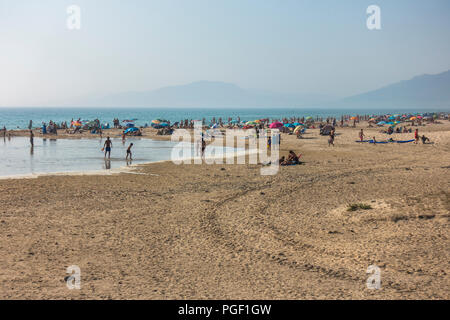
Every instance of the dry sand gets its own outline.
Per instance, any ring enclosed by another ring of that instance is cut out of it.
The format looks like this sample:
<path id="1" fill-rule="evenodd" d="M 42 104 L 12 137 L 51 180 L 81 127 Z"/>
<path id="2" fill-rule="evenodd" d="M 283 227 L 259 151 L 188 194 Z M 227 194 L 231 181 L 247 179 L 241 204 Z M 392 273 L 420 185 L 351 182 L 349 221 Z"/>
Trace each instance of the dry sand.
<path id="1" fill-rule="evenodd" d="M 436 143 L 432 145 L 413 144 L 361 145 L 356 143 L 359 128 L 337 129 L 336 147 L 327 147 L 327 137 L 320 137 L 317 130 L 309 130 L 304 139 L 283 135 L 282 153 L 292 149 L 303 154 L 304 165 L 281 168 L 276 176 L 260 176 L 260 165 L 178 165 L 168 162 L 139 166 L 134 174 L 128 173 L 99 176 L 45 176 L 34 179 L 0 180 L 0 298 L 5 299 L 395 299 L 450 299 L 449 257 L 450 181 L 450 122 L 419 128 Z M 81 269 L 81 290 L 68 290 L 64 279 L 68 265 L 78 265 Z M 366 289 L 367 269 L 370 264 L 381 268 L 381 290 Z M 363 203 L 372 206 L 371 210 L 346 211 L 349 203 Z M 365 130 L 368 137 L 376 134 L 378 141 L 388 137 L 375 128 Z M 410 139 L 414 134 L 400 134 L 397 139 Z"/>

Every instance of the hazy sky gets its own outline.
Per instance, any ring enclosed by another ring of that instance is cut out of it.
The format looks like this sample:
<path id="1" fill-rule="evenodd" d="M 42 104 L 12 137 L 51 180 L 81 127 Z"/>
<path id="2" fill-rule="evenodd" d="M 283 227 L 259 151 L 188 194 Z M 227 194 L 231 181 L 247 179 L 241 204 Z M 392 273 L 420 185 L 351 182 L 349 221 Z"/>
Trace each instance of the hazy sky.
<path id="1" fill-rule="evenodd" d="M 0 106 L 21 106 L 48 105 L 85 95 L 147 90 L 201 80 L 232 82 L 242 87 L 283 92 L 318 93 L 345 96 L 359 93 L 425 73 L 438 73 L 450 69 L 450 0 L 440 0 L 203 0 L 0 0 Z M 382 30 L 370 32 L 366 26 L 366 8 L 373 4 L 381 6 Z M 74 4 L 81 8 L 81 30 L 67 30 L 67 6 Z"/>

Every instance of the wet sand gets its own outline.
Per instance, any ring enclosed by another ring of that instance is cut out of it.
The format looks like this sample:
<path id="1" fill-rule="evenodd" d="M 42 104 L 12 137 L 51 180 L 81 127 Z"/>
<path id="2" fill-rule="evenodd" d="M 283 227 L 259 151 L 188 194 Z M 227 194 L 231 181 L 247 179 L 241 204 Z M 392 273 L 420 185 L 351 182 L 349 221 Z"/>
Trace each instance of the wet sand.
<path id="1" fill-rule="evenodd" d="M 167 162 L 139 166 L 133 173 L 89 176 L 43 176 L 36 179 L 0 180 L 0 298 L 7 299 L 450 299 L 450 244 L 449 235 L 450 201 L 450 121 L 418 128 L 435 143 L 431 145 L 400 144 L 374 145 L 356 143 L 359 128 L 337 128 L 336 147 L 327 147 L 327 137 L 320 137 L 317 129 L 309 130 L 302 140 L 284 134 L 282 138 L 282 155 L 292 149 L 303 154 L 304 165 L 281 168 L 276 176 L 260 176 L 260 165 L 177 165 Z M 68 290 L 64 279 L 68 265 L 78 265 L 81 269 L 81 290 Z M 366 289 L 367 269 L 370 264 L 381 268 L 381 290 Z M 372 206 L 370 210 L 347 211 L 348 204 L 361 203 Z M 368 137 L 376 135 L 378 141 L 389 138 L 374 128 L 365 130 Z M 411 139 L 414 134 L 399 134 L 392 137 L 404 140 Z"/>

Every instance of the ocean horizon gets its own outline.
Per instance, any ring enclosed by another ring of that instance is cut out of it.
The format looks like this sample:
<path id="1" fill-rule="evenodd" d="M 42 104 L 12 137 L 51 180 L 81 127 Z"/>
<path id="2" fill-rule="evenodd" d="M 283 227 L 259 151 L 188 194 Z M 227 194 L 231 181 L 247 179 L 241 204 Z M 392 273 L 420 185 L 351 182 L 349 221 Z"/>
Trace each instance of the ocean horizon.
<path id="1" fill-rule="evenodd" d="M 450 107 L 436 110 L 430 110 L 426 107 L 422 108 L 387 108 L 374 109 L 340 108 L 321 107 L 313 108 L 287 108 L 283 107 L 277 108 L 257 107 L 239 108 L 172 108 L 102 107 L 63 107 L 0 107 L 0 127 L 5 126 L 8 130 L 19 129 L 27 129 L 31 119 L 34 127 L 40 127 L 43 122 L 47 123 L 51 120 L 57 123 L 67 121 L 68 123 L 73 119 L 90 120 L 99 119 L 102 124 L 108 123 L 111 125 L 114 118 L 121 120 L 134 120 L 136 126 L 150 125 L 151 121 L 158 118 L 168 120 L 173 123 L 185 119 L 200 120 L 205 118 L 208 123 L 215 117 L 217 121 L 220 117 L 225 123 L 229 117 L 235 119 L 239 116 L 242 121 L 249 121 L 262 118 L 277 119 L 295 117 L 339 117 L 343 115 L 353 115 L 360 114 L 379 115 L 391 113 L 412 113 L 435 112 L 450 112 Z"/>

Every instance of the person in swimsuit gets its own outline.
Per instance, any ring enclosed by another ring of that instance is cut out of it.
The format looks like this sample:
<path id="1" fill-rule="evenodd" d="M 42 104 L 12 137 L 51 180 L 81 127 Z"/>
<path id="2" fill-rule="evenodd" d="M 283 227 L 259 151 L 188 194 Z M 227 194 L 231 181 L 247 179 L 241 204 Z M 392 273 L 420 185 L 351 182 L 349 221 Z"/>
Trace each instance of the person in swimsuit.
<path id="1" fill-rule="evenodd" d="M 129 147 L 128 147 L 126 152 L 127 152 L 126 156 L 126 160 L 128 160 L 128 155 L 130 158 L 131 161 L 132 159 L 132 154 L 131 149 L 133 145 L 133 143 L 130 143 Z"/>
<path id="2" fill-rule="evenodd" d="M 104 144 L 105 154 L 105 159 L 106 157 L 107 152 L 108 154 L 108 158 L 110 158 L 111 149 L 112 145 L 112 141 L 111 141 L 109 136 L 108 136 Z"/>
<path id="3" fill-rule="evenodd" d="M 203 159 L 205 155 L 206 144 L 206 140 L 205 142 L 204 138 L 202 134 L 202 139 L 201 154 L 201 155 Z"/>
<path id="4" fill-rule="evenodd" d="M 416 129 L 415 132 L 415 137 L 414 135 L 415 140 L 415 144 L 418 144 L 419 140 L 419 138 L 420 138 L 418 133 L 418 129 Z"/>
<path id="5" fill-rule="evenodd" d="M 363 130 L 362 128 L 359 134 L 360 140 L 362 143 L 365 135 L 364 134 Z"/>
<path id="6" fill-rule="evenodd" d="M 328 141 L 330 147 L 332 145 L 334 147 L 335 131 L 333 130 L 331 130 L 330 135 L 330 137 Z"/>
<path id="7" fill-rule="evenodd" d="M 424 135 L 421 136 L 422 142 L 424 144 L 428 143 L 427 142 L 427 141 L 430 142 L 430 139 Z"/>
<path id="8" fill-rule="evenodd" d="M 34 145 L 34 135 L 32 130 L 30 130 L 30 143 L 33 148 Z"/>

